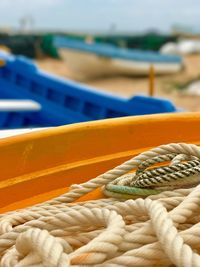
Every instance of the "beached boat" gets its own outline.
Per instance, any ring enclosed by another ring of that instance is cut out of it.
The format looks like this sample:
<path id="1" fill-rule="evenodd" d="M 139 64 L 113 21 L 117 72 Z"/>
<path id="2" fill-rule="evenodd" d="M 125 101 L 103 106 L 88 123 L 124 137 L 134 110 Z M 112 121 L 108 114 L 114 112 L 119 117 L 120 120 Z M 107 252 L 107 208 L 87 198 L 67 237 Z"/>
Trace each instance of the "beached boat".
<path id="1" fill-rule="evenodd" d="M 31 266 L 67 267 L 72 266 L 116 266 L 123 267 L 142 266 L 200 266 L 198 227 L 199 223 L 200 185 L 186 188 L 183 183 L 195 179 L 199 181 L 199 167 L 200 149 L 199 145 L 200 113 L 184 114 L 156 115 L 115 119 L 78 124 L 46 130 L 0 140 L 0 162 L 1 170 L 0 193 L 0 261 L 2 267 Z M 127 179 L 135 175 L 145 175 L 149 178 L 147 183 L 158 183 L 159 189 L 164 185 L 164 190 L 155 193 L 153 189 L 149 189 L 127 186 Z M 117 188 L 124 195 L 133 190 L 132 199 L 127 200 L 116 194 Z M 153 169 L 144 170 L 157 162 L 161 164 Z M 126 185 L 116 185 L 117 181 L 121 182 L 126 178 Z M 106 197 L 108 192 L 113 187 L 112 198 Z M 173 187 L 175 180 L 179 186 L 177 190 Z M 166 166 L 171 160 L 173 165 Z M 185 187 L 180 190 L 180 183 Z M 114 169 L 118 164 L 123 164 Z M 167 187 L 170 182 L 172 187 Z M 138 171 L 132 173 L 133 169 Z"/>
<path id="2" fill-rule="evenodd" d="M 148 32 L 146 33 L 126 35 L 117 34 L 105 35 L 90 35 L 93 40 L 98 43 L 105 43 L 114 45 L 118 47 L 119 47 L 144 50 L 159 51 L 159 50 L 165 43 L 172 42 L 176 42 L 177 38 L 176 36 L 163 34 L 156 32 Z M 41 48 L 43 52 L 47 55 L 52 57 L 57 58 L 59 57 L 57 49 L 54 44 L 54 37 L 60 33 L 55 34 L 57 33 L 51 34 L 53 33 L 46 33 L 48 34 L 44 34 L 41 38 Z M 88 38 L 88 34 L 62 34 L 62 36 L 64 36 L 84 41 L 84 40 Z"/>
<path id="3" fill-rule="evenodd" d="M 141 96 L 136 96 L 129 98 L 125 98 L 102 92 L 78 83 L 72 81 L 59 78 L 48 74 L 38 69 L 36 65 L 31 61 L 23 57 L 17 57 L 1 52 L 0 59 L 5 61 L 4 66 L 0 67 L 0 100 L 22 100 L 28 102 L 27 110 L 20 110 L 16 106 L 16 110 L 5 111 L 0 111 L 0 128 L 11 128 L 40 127 L 55 126 L 78 122 L 125 116 L 136 115 L 171 112 L 175 112 L 179 110 L 168 100 L 151 97 Z"/>
<path id="4" fill-rule="evenodd" d="M 181 70 L 183 65 L 182 59 L 178 56 L 166 55 L 162 55 L 156 52 L 127 49 L 119 48 L 115 46 L 107 44 L 99 43 L 87 43 L 83 41 L 65 37 L 55 37 L 54 43 L 57 48 L 60 55 L 66 62 L 68 67 L 75 71 L 77 75 L 84 78 L 86 77 L 106 75 L 148 75 L 150 66 L 154 65 L 155 70 L 156 74 L 168 74 L 177 72 Z"/>

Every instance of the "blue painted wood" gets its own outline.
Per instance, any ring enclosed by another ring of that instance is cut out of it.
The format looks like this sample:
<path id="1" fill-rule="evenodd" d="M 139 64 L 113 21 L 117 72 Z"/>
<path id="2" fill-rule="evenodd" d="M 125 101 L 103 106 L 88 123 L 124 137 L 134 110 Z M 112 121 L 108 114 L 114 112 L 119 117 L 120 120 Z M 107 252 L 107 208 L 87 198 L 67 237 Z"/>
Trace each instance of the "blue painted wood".
<path id="1" fill-rule="evenodd" d="M 17 57 L 0 52 L 0 58 L 6 60 L 6 65 L 0 69 L 0 99 L 31 99 L 36 101 L 41 104 L 42 108 L 39 112 L 18 112 L 14 119 L 14 114 L 11 119 L 1 119 L 4 115 L 0 114 L 0 128 L 8 128 L 42 126 L 54 126 L 85 121 L 125 116 L 172 112 L 178 111 L 176 107 L 169 100 L 142 96 L 135 96 L 131 98 L 125 98 L 102 92 L 81 84 L 72 81 L 59 78 L 39 70 L 33 62 L 21 56 Z M 20 117 L 18 121 L 17 116 Z"/>

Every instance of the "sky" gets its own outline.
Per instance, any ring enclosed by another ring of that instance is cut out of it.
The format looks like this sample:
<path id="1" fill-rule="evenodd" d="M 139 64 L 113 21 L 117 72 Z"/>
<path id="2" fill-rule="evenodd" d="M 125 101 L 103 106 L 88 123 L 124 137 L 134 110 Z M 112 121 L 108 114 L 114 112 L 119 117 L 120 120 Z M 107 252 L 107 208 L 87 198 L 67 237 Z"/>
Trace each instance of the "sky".
<path id="1" fill-rule="evenodd" d="M 0 27 L 19 27 L 19 22 L 20 18 L 29 15 L 34 19 L 34 25 L 35 29 L 45 29 L 73 31 L 99 31 L 109 33 L 112 29 L 116 32 L 137 32 L 155 29 L 165 32 L 169 31 L 174 24 L 182 24 L 188 26 L 193 26 L 200 29 L 200 0 L 0 0 Z"/>

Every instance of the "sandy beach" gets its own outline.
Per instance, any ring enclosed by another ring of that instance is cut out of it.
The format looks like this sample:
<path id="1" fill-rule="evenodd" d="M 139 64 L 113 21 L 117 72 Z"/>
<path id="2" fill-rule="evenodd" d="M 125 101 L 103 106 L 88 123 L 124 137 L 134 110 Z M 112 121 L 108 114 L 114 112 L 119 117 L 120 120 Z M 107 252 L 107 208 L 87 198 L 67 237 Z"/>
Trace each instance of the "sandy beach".
<path id="1" fill-rule="evenodd" d="M 70 71 L 70 66 L 67 66 L 63 61 L 49 58 L 44 59 L 37 60 L 38 66 L 43 70 L 55 75 L 70 79 L 75 80 L 79 82 L 84 83 L 99 90 L 112 92 L 113 93 L 127 97 L 130 97 L 136 94 L 148 95 L 149 77 L 128 77 L 124 76 L 104 77 L 96 79 L 86 80 L 82 81 L 77 79 L 72 71 Z M 184 67 L 182 71 L 176 74 L 170 75 L 160 76 L 156 76 L 155 83 L 155 96 L 168 98 L 174 102 L 176 106 L 183 108 L 189 111 L 200 111 L 200 96 L 188 95 L 182 90 L 177 88 L 181 86 L 188 83 L 193 80 L 200 78 L 200 55 L 191 55 L 184 58 Z"/>

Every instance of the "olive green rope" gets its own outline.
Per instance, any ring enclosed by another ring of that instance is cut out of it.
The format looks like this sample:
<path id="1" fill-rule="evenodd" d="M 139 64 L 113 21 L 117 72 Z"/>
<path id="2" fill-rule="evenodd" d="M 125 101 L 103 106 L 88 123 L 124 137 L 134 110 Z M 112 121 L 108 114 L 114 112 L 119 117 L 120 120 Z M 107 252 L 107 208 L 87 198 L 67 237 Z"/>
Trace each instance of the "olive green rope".
<path id="1" fill-rule="evenodd" d="M 153 195 L 153 194 L 157 194 L 163 191 L 176 189 L 179 188 L 191 187 L 195 185 L 200 183 L 200 161 L 197 157 L 181 154 L 169 153 L 169 154 L 157 156 L 153 158 L 147 159 L 141 163 L 135 171 L 124 175 L 107 184 L 104 188 L 104 191 L 107 196 L 116 197 L 133 198 L 133 197 Z M 166 164 L 162 166 L 156 167 L 152 167 L 154 165 L 164 163 Z M 168 166 L 165 165 L 168 163 Z M 150 167 L 152 168 L 148 169 Z"/>

